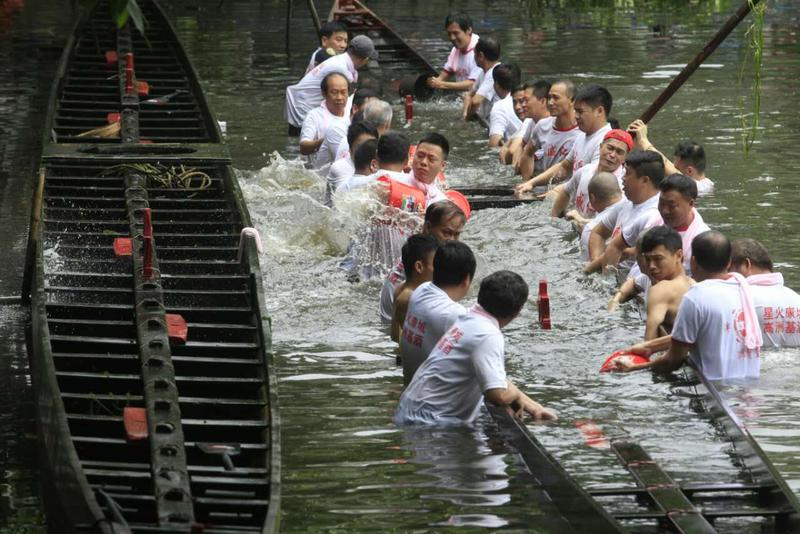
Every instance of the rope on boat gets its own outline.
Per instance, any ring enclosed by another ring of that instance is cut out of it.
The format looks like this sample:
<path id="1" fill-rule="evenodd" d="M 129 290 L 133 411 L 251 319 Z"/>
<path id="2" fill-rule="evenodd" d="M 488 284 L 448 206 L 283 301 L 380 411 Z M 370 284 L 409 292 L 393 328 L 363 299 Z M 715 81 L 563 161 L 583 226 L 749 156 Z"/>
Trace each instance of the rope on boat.
<path id="1" fill-rule="evenodd" d="M 211 177 L 206 173 L 195 168 L 182 166 L 168 166 L 158 163 L 126 163 L 113 166 L 103 170 L 99 176 L 113 175 L 118 176 L 123 175 L 127 172 L 135 172 L 145 176 L 148 181 L 148 186 L 159 186 L 165 188 L 173 188 L 196 189 L 197 191 L 190 196 L 194 196 L 198 192 L 209 188 L 212 183 Z M 193 181 L 200 180 L 200 185 L 193 185 Z"/>

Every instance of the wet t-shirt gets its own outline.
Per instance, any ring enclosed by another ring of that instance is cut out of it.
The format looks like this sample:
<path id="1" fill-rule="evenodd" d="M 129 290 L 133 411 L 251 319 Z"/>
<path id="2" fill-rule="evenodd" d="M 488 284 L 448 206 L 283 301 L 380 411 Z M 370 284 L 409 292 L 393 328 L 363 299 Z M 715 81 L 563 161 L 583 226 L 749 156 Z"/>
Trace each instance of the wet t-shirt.
<path id="1" fill-rule="evenodd" d="M 671 334 L 673 340 L 685 344 L 691 345 L 690 356 L 709 380 L 715 380 L 759 377 L 760 359 L 757 350 L 748 350 L 744 343 L 744 313 L 739 284 L 733 279 L 709 279 L 690 287 L 681 302 Z"/>
<path id="2" fill-rule="evenodd" d="M 505 389 L 507 385 L 504 363 L 504 339 L 497 320 L 476 304 L 456 321 L 438 341 L 430 355 L 420 367 L 401 397 L 395 417 L 396 424 L 461 425 L 473 423 L 479 414 L 484 394 L 490 389 Z"/>
<path id="3" fill-rule="evenodd" d="M 590 135 L 583 134 L 576 137 L 572 150 L 568 158 L 573 162 L 573 173 L 585 165 L 595 162 L 599 160 L 599 147 L 606 133 L 612 129 L 609 123 Z"/>
<path id="4" fill-rule="evenodd" d="M 514 104 L 511 92 L 505 97 L 499 100 L 493 106 L 490 114 L 489 127 L 489 136 L 500 135 L 504 141 L 510 139 L 521 126 L 522 122 L 517 116 L 514 110 Z"/>
<path id="5" fill-rule="evenodd" d="M 542 153 L 537 163 L 541 162 L 541 168 L 545 170 L 567 158 L 571 152 L 577 139 L 584 136 L 576 124 L 566 129 L 556 129 L 556 117 L 547 117 L 531 125 L 529 131 L 524 135 L 524 139 L 534 143 L 538 147 L 537 154 Z"/>
<path id="6" fill-rule="evenodd" d="M 767 274 L 752 275 L 746 278 L 750 286 L 753 303 L 757 313 L 765 347 L 800 347 L 800 295 L 783 284 L 783 276 L 779 273 L 769 273 Z"/>
<path id="7" fill-rule="evenodd" d="M 358 73 L 348 52 L 333 57 L 318 65 L 308 73 L 296 84 L 288 86 L 286 90 L 285 118 L 290 125 L 301 128 L 304 120 L 309 112 L 320 105 L 323 100 L 321 85 L 322 80 L 329 74 L 337 72 L 345 76 L 350 83 L 356 82 L 358 78 Z M 350 116 L 347 110 L 344 115 Z"/>
<path id="8" fill-rule="evenodd" d="M 437 342 L 456 320 L 461 315 L 466 311 L 463 306 L 451 300 L 447 294 L 432 282 L 425 282 L 416 288 L 409 300 L 408 308 L 400 339 L 400 350 L 402 357 L 404 380 L 408 383 L 420 365 L 429 355 Z"/>
<path id="9" fill-rule="evenodd" d="M 300 141 L 314 141 L 320 139 L 324 139 L 330 129 L 343 126 L 345 130 L 350 123 L 348 115 L 338 116 L 331 113 L 323 101 L 321 105 L 308 112 L 303 122 L 300 137 Z M 309 156 L 310 163 L 314 169 L 319 169 L 333 161 L 331 154 L 328 150 L 321 147 L 317 152 Z"/>
<path id="10" fill-rule="evenodd" d="M 470 79 L 474 80 L 477 67 L 474 57 L 474 49 L 479 39 L 478 35 L 473 33 L 466 51 L 462 51 L 455 47 L 452 48 L 450 53 L 444 66 L 444 70 L 451 74 L 458 82 L 464 81 Z"/>
<path id="11" fill-rule="evenodd" d="M 570 195 L 570 199 L 574 201 L 577 211 L 585 218 L 593 218 L 596 214 L 595 210 L 592 208 L 589 197 L 589 184 L 591 180 L 597 173 L 599 164 L 596 162 L 584 166 L 577 170 L 564 185 L 565 191 Z M 621 165 L 613 172 L 617 179 L 621 189 L 622 186 L 622 180 L 625 174 L 625 168 Z"/>

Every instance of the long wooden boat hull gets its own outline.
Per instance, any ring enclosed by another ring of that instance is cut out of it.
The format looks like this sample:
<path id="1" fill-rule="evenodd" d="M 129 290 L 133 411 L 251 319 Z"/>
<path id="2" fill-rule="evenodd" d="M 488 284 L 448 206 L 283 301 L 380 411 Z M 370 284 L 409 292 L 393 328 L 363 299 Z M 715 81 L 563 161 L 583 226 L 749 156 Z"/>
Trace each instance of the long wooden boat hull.
<path id="1" fill-rule="evenodd" d="M 29 349 L 37 407 L 43 493 L 51 532 L 277 532 L 280 500 L 280 450 L 277 393 L 257 244 L 241 232 L 252 224 L 229 157 L 194 72 L 169 23 L 154 1 L 138 0 L 149 23 L 147 41 L 128 27 L 116 31 L 104 3 L 81 20 L 64 54 L 53 90 L 30 236 L 31 310 Z M 126 54 L 133 53 L 132 91 L 127 83 Z M 146 82 L 150 94 L 139 93 L 137 82 Z"/>

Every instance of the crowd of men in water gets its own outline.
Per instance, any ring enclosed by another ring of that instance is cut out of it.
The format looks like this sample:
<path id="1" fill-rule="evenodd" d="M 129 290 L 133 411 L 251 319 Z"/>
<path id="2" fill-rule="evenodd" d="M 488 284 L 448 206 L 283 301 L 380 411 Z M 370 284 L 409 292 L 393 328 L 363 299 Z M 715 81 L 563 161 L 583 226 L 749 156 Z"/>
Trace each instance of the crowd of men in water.
<path id="1" fill-rule="evenodd" d="M 519 67 L 501 62 L 500 45 L 493 38 L 477 36 L 467 15 L 451 14 L 445 19 L 445 29 L 453 47 L 440 74 L 427 80 L 429 87 L 462 95 L 464 120 L 476 116 L 488 125 L 488 146 L 499 147 L 499 159 L 522 177 L 514 192 L 525 197 L 544 187 L 541 197 L 552 200 L 551 216 L 571 219 L 579 235 L 585 273 L 614 270 L 621 285 L 607 306 L 611 309 L 637 298 L 646 317 L 644 340 L 622 351 L 609 368 L 624 372 L 646 369 L 664 373 L 678 369 L 689 358 L 710 380 L 759 377 L 761 347 L 800 346 L 800 296 L 784 285 L 764 246 L 754 239 L 731 240 L 707 226 L 695 207 L 698 200 L 714 192 L 714 184 L 706 175 L 705 149 L 693 141 L 680 141 L 669 159 L 649 141 L 647 124 L 637 120 L 622 130 L 610 117 L 614 99 L 608 90 L 598 85 L 577 86 L 568 79 L 522 83 Z M 349 40 L 346 26 L 330 21 L 320 30 L 320 46 L 312 55 L 305 77 L 286 91 L 286 118 L 312 168 L 326 179 L 325 203 L 331 207 L 357 190 L 376 192 L 386 209 L 423 216 L 419 229 L 413 232 L 384 214 L 373 221 L 368 239 L 385 241 L 379 267 L 347 263 L 354 278 L 362 279 L 386 272 L 378 311 L 398 344 L 405 386 L 396 415 L 397 423 L 458 424 L 474 422 L 484 401 L 511 406 L 519 417 L 528 412 L 536 419 L 553 419 L 556 415 L 524 394 L 505 376 L 503 328 L 517 317 L 528 299 L 528 286 L 518 274 L 503 269 L 481 280 L 476 303 L 468 309 L 462 305 L 477 271 L 474 253 L 458 239 L 471 214 L 466 198 L 445 188 L 443 176 L 451 146 L 441 133 L 427 133 L 413 146 L 404 134 L 391 129 L 393 111 L 375 86 L 364 82 L 351 94 L 359 69 L 378 57 L 373 41 L 362 35 Z"/>

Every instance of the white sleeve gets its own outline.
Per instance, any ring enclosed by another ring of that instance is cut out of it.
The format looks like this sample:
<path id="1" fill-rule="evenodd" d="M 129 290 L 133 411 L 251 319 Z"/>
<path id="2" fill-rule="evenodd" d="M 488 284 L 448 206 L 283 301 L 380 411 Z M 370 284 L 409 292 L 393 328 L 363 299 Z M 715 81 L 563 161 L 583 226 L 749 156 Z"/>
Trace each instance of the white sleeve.
<path id="1" fill-rule="evenodd" d="M 571 175 L 570 179 L 564 184 L 564 189 L 569 195 L 571 200 L 573 199 L 578 189 L 583 173 L 580 171 L 583 169 L 580 169 Z"/>
<path id="2" fill-rule="evenodd" d="M 494 90 L 494 82 L 492 76 L 485 76 L 481 82 L 480 86 L 476 92 L 476 94 L 480 95 L 487 99 L 490 98 Z"/>
<path id="3" fill-rule="evenodd" d="M 506 374 L 504 364 L 504 346 L 502 334 L 489 335 L 481 344 L 477 346 L 471 357 L 473 365 L 481 392 L 484 393 L 488 390 L 493 389 L 506 389 L 507 385 L 506 380 Z"/>
<path id="4" fill-rule="evenodd" d="M 647 216 L 646 214 L 644 214 L 634 220 L 631 224 L 622 229 L 622 236 L 625 242 L 629 246 L 635 246 L 638 239 L 645 231 L 654 226 L 661 224 L 662 222 L 660 215 Z"/>
<path id="5" fill-rule="evenodd" d="M 489 136 L 498 135 L 503 136 L 507 123 L 507 119 L 502 111 L 501 106 L 496 105 L 492 107 L 490 117 Z"/>
<path id="6" fill-rule="evenodd" d="M 475 81 L 479 83 L 482 81 L 482 76 L 484 71 L 479 67 L 475 67 L 468 75 L 468 79 Z"/>
<path id="7" fill-rule="evenodd" d="M 676 318 L 671 335 L 673 340 L 687 344 L 695 344 L 701 325 L 701 320 L 698 308 L 696 304 L 690 295 L 684 295 L 678 310 Z"/>
<path id="8" fill-rule="evenodd" d="M 607 230 L 613 231 L 616 226 L 618 216 L 621 209 L 612 209 L 608 208 L 596 216 L 597 224 L 602 224 Z"/>
<path id="9" fill-rule="evenodd" d="M 303 122 L 300 135 L 300 141 L 314 141 L 318 139 L 318 130 L 316 118 L 316 113 L 312 112 L 309 112 Z"/>

